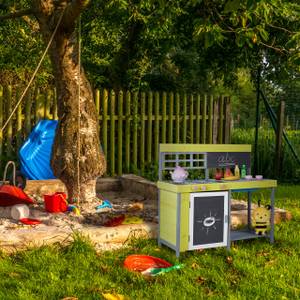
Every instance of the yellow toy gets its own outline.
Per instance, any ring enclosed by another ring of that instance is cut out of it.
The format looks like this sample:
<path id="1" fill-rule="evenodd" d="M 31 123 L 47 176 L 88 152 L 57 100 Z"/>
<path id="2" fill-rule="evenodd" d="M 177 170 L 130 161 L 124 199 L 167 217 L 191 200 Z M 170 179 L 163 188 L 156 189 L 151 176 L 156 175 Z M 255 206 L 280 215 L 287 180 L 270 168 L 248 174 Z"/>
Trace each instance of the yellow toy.
<path id="1" fill-rule="evenodd" d="M 261 207 L 260 204 L 260 199 L 258 202 L 258 207 L 253 210 L 252 219 L 252 224 L 256 234 L 259 235 L 266 235 L 266 231 L 267 231 L 270 224 L 271 211 L 270 213 L 271 206 L 269 205 L 268 205 L 265 207 Z"/>

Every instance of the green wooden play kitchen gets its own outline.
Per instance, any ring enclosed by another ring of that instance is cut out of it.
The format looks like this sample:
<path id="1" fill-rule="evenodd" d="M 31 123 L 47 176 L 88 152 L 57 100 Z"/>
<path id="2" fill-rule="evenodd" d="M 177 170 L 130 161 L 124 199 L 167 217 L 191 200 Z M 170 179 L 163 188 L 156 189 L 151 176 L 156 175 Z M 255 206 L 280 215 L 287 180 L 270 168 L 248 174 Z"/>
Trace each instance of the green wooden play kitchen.
<path id="1" fill-rule="evenodd" d="M 178 257 L 181 252 L 190 250 L 226 246 L 229 251 L 232 240 L 233 241 L 263 237 L 269 238 L 272 244 L 274 241 L 274 216 L 276 180 L 264 179 L 260 177 L 254 178 L 247 176 L 243 178 L 230 177 L 218 179 L 213 179 L 211 173 L 217 169 L 226 168 L 227 170 L 238 166 L 250 174 L 251 150 L 251 145 L 207 144 L 159 144 L 159 180 L 157 184 L 159 191 L 159 226 L 158 241 L 159 245 L 163 244 L 175 250 Z M 257 235 L 251 226 L 251 198 L 252 192 L 259 189 L 271 189 L 270 214 L 270 230 L 264 235 Z M 247 228 L 242 230 L 231 230 L 231 223 L 230 212 L 232 192 L 246 192 L 248 197 L 248 221 Z M 177 167 L 185 171 L 178 177 L 172 175 L 172 179 L 167 179 Z M 190 175 L 196 179 L 187 179 L 187 169 Z"/>

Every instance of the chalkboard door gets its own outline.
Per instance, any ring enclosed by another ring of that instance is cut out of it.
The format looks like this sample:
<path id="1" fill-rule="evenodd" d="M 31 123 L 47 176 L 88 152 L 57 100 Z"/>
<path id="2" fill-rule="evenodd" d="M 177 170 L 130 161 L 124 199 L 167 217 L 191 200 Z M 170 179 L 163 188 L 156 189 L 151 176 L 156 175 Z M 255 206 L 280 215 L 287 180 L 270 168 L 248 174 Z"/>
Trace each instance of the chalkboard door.
<path id="1" fill-rule="evenodd" d="M 192 193 L 190 197 L 189 227 L 189 250 L 204 248 L 210 248 L 223 246 L 227 246 L 228 226 L 228 192 L 224 191 L 220 192 Z"/>

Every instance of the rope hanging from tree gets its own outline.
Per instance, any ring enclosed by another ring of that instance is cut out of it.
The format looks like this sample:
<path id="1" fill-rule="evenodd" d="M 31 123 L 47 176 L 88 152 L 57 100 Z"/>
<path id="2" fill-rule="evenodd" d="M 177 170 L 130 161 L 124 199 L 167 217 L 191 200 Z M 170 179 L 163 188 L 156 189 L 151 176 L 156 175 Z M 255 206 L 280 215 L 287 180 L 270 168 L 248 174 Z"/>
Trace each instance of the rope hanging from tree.
<path id="1" fill-rule="evenodd" d="M 61 14 L 54 30 L 52 34 L 45 50 L 33 74 L 31 77 L 29 82 L 21 95 L 19 100 L 9 116 L 5 123 L 2 127 L 1 130 L 1 135 L 10 121 L 17 109 L 21 103 L 28 90 L 32 83 L 44 59 L 52 43 L 58 28 L 62 20 L 63 14 L 64 16 L 65 6 Z"/>
<path id="2" fill-rule="evenodd" d="M 79 15 L 78 26 L 78 102 L 77 123 L 78 128 L 77 147 L 77 203 L 79 206 L 80 198 L 80 160 L 81 156 L 80 151 L 81 146 L 80 131 L 81 125 L 80 120 L 81 110 L 80 99 L 80 95 L 81 67 L 81 18 Z"/>

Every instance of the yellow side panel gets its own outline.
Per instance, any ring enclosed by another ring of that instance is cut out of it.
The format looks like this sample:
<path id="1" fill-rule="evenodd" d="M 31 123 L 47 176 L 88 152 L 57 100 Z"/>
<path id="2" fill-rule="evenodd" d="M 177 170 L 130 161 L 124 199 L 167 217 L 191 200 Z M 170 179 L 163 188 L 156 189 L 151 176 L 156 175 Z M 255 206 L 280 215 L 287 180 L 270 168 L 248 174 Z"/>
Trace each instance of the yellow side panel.
<path id="1" fill-rule="evenodd" d="M 177 194 L 175 193 L 163 190 L 160 190 L 160 238 L 172 244 L 172 245 L 176 245 L 176 227 L 177 207 Z"/>
<path id="2" fill-rule="evenodd" d="M 159 152 L 180 152 L 184 153 L 185 152 L 251 152 L 251 145 L 241 144 L 160 144 L 159 147 Z"/>
<path id="3" fill-rule="evenodd" d="M 183 193 L 185 194 L 181 194 L 181 213 L 180 220 L 181 218 L 180 238 L 180 251 L 182 252 L 188 250 L 188 245 L 189 225 L 189 204 L 190 194 L 188 193 Z"/>

